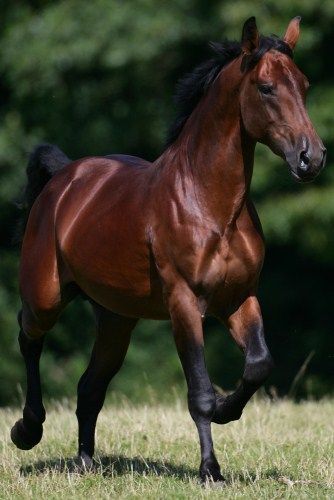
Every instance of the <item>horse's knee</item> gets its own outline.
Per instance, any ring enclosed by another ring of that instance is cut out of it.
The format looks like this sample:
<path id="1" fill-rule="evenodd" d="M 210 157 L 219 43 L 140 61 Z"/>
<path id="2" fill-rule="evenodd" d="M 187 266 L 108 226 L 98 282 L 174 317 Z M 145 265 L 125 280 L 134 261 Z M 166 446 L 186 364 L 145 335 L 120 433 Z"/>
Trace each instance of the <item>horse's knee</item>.
<path id="1" fill-rule="evenodd" d="M 244 373 L 243 378 L 249 384 L 258 386 L 262 385 L 269 376 L 273 368 L 274 364 L 271 356 L 269 352 L 266 352 L 262 357 L 252 358 L 246 359 L 246 364 Z"/>
<path id="2" fill-rule="evenodd" d="M 216 408 L 216 398 L 213 389 L 201 392 L 194 394 L 189 393 L 188 398 L 188 405 L 189 411 L 192 417 L 195 422 L 199 419 L 203 417 L 211 420 Z"/>

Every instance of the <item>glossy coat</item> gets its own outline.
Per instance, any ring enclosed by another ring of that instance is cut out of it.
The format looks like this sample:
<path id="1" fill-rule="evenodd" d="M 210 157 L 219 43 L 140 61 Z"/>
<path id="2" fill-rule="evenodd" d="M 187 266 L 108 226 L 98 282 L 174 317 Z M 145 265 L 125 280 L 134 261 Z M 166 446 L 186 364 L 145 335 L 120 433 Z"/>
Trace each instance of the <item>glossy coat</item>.
<path id="1" fill-rule="evenodd" d="M 60 312 L 77 293 L 84 293 L 94 304 L 98 334 L 90 365 L 80 381 L 78 391 L 79 453 L 86 466 L 90 464 L 94 449 L 94 432 L 97 415 L 102 406 L 107 385 L 121 365 L 138 318 L 171 319 L 177 348 L 188 384 L 189 409 L 198 429 L 201 446 L 201 479 L 223 479 L 213 451 L 210 422 L 224 423 L 239 418 L 245 404 L 270 373 L 272 362 L 264 337 L 261 313 L 256 294 L 265 248 L 260 222 L 249 194 L 256 142 L 261 141 L 286 160 L 294 177 L 301 181 L 312 179 L 323 167 L 325 150 L 310 121 L 305 108 L 307 80 L 288 55 L 275 50 L 267 50 L 251 68 L 243 68 L 260 43 L 254 17 L 244 25 L 241 54 L 222 69 L 185 123 L 178 137 L 154 163 L 126 155 L 87 158 L 73 162 L 55 174 L 38 196 L 31 210 L 23 242 L 20 271 L 20 285 L 22 301 L 21 348 L 28 365 L 27 374 L 32 390 L 28 392 L 24 418 L 15 425 L 12 432 L 13 441 L 21 448 L 30 448 L 39 441 L 44 417 L 37 367 L 44 333 L 54 325 Z M 226 398 L 214 392 L 205 366 L 202 321 L 206 314 L 214 315 L 227 325 L 233 337 L 245 354 L 245 368 L 242 381 L 235 393 Z M 287 47 L 293 49 L 299 35 L 299 17 L 291 21 L 284 39 Z"/>

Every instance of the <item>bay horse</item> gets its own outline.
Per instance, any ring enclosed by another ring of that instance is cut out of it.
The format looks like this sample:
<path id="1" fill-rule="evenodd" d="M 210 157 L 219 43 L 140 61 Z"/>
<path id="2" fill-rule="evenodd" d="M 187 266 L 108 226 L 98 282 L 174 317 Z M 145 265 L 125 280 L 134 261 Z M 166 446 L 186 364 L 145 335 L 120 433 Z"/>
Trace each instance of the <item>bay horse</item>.
<path id="1" fill-rule="evenodd" d="M 269 375 L 273 364 L 265 341 L 261 312 L 257 297 L 258 280 L 264 257 L 264 242 L 260 223 L 250 196 L 255 144 L 261 142 L 286 161 L 293 177 L 300 182 L 312 180 L 324 166 L 326 151 L 312 124 L 305 108 L 308 81 L 293 61 L 293 51 L 299 36 L 300 17 L 292 19 L 283 38 L 259 35 L 254 16 L 244 23 L 241 42 L 228 42 L 214 45 L 215 57 L 200 66 L 179 84 L 181 113 L 172 130 L 167 148 L 153 164 L 137 157 L 122 155 L 86 158 L 71 162 L 56 146 L 40 145 L 32 154 L 27 168 L 28 182 L 26 193 L 28 217 L 22 245 L 20 272 L 20 291 L 23 307 L 19 315 L 19 345 L 26 364 L 27 390 L 23 417 L 12 427 L 11 438 L 19 449 L 30 449 L 41 440 L 45 416 L 40 385 L 39 364 L 45 333 L 53 327 L 60 313 L 77 294 L 84 294 L 91 302 L 96 316 L 97 336 L 89 364 L 78 384 L 77 416 L 79 429 L 79 456 L 86 467 L 92 464 L 96 420 L 103 404 L 108 384 L 121 367 L 129 345 L 131 333 L 139 318 L 170 319 L 177 349 L 187 382 L 189 411 L 197 427 L 201 452 L 200 475 L 202 480 L 223 480 L 213 447 L 210 423 L 224 424 L 239 418 L 247 402 Z M 245 365 L 241 383 L 233 394 L 223 397 L 214 390 L 206 369 L 202 324 L 206 315 L 213 315 L 226 325 L 245 357 Z"/>

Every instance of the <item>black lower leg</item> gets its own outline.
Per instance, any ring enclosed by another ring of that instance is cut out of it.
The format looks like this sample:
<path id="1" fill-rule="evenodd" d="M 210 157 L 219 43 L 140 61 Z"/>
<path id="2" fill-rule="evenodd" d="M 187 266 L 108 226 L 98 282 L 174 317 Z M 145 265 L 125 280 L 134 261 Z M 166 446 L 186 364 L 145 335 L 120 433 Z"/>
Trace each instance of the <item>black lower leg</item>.
<path id="1" fill-rule="evenodd" d="M 240 385 L 235 392 L 227 396 L 220 395 L 216 391 L 216 409 L 212 419 L 212 422 L 219 424 L 225 424 L 232 421 L 237 420 L 241 417 L 244 408 L 251 397 L 256 391 L 258 387 L 254 387 L 248 386 L 243 380 Z"/>
<path id="2" fill-rule="evenodd" d="M 246 404 L 259 387 L 263 384 L 272 369 L 273 363 L 267 346 L 265 341 L 262 317 L 260 307 L 254 291 L 251 291 L 241 304 L 227 317 L 223 315 L 219 316 L 221 320 L 229 329 L 232 336 L 243 351 L 245 355 L 245 367 L 242 380 L 240 385 L 234 393 L 226 397 L 216 394 L 216 410 L 213 416 L 212 421 L 216 423 L 223 424 L 239 419 Z"/>
<path id="3" fill-rule="evenodd" d="M 188 403 L 189 411 L 196 425 L 199 436 L 201 451 L 200 477 L 203 482 L 207 480 L 219 481 L 223 481 L 224 479 L 220 471 L 220 467 L 214 453 L 211 431 L 211 421 L 215 411 L 216 405 L 216 400 L 214 391 L 206 370 L 204 355 L 204 350 L 202 346 L 191 346 L 179 353 L 188 384 Z"/>
<path id="4" fill-rule="evenodd" d="M 107 388 L 111 379 L 119 370 L 124 360 L 128 347 L 130 341 L 131 333 L 137 321 L 136 319 L 122 317 L 96 306 L 95 311 L 97 319 L 97 337 L 89 365 L 87 369 L 81 378 L 78 385 L 78 399 L 76 415 L 77 415 L 79 431 L 78 452 L 85 466 L 91 466 L 94 452 L 95 430 L 98 415 L 103 405 Z"/>
<path id="5" fill-rule="evenodd" d="M 267 348 L 261 351 L 258 351 L 257 356 L 251 355 L 251 350 L 249 350 L 246 356 L 246 362 L 243 377 L 240 385 L 233 394 L 225 397 L 216 393 L 216 410 L 212 419 L 212 422 L 223 424 L 236 420 L 240 418 L 243 410 L 247 403 L 253 395 L 261 386 L 269 375 L 272 369 L 273 363 L 272 359 Z"/>
<path id="6" fill-rule="evenodd" d="M 19 336 L 19 343 L 21 352 L 24 358 L 26 367 L 27 385 L 26 400 L 23 412 L 23 418 L 16 422 L 11 431 L 11 438 L 13 442 L 18 448 L 26 450 L 30 449 L 40 442 L 43 432 L 43 423 L 45 419 L 45 410 L 43 406 L 40 379 L 39 366 L 39 362 L 43 346 L 44 338 L 34 339 L 30 339 L 21 329 Z"/>
<path id="7" fill-rule="evenodd" d="M 86 467 L 91 465 L 94 452 L 95 440 L 95 429 L 98 415 L 104 403 L 105 395 L 109 380 L 99 380 L 97 384 L 94 381 L 94 373 L 89 367 L 81 378 L 78 385 L 78 401 L 76 413 L 78 421 L 79 434 L 78 439 L 78 454 L 83 461 Z"/>
<path id="8" fill-rule="evenodd" d="M 217 481 L 225 481 L 221 473 L 219 464 L 214 453 L 212 438 L 211 433 L 211 422 L 208 418 L 204 420 L 197 420 L 196 425 L 198 432 L 200 441 L 201 451 L 201 459 L 200 468 L 199 472 L 201 481 L 204 482 L 208 480 Z"/>

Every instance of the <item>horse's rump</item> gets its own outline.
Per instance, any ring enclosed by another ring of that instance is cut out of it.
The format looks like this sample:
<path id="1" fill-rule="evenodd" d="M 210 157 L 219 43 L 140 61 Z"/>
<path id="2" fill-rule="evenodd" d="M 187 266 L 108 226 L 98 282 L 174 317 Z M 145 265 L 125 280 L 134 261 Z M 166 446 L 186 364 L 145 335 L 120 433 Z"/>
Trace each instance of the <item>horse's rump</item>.
<path id="1" fill-rule="evenodd" d="M 150 172 L 149 163 L 133 157 L 125 157 L 129 162 L 124 164 L 121 154 L 106 158 L 100 157 L 83 159 L 72 163 L 58 173 L 45 187 L 33 206 L 27 226 L 22 250 L 21 275 L 23 301 L 32 302 L 33 308 L 47 309 L 61 301 L 62 290 L 72 283 L 76 283 L 82 291 L 98 302 L 104 303 L 107 290 L 110 297 L 117 296 L 144 297 L 150 295 L 149 202 L 148 192 Z M 54 285 L 45 290 L 44 286 L 46 273 Z"/>

